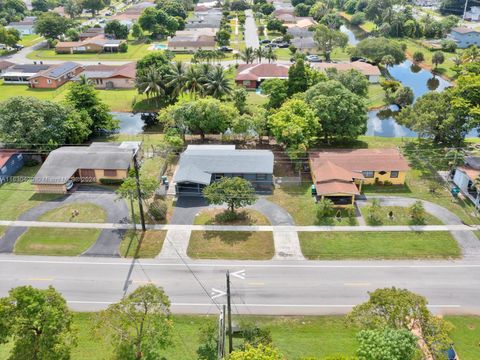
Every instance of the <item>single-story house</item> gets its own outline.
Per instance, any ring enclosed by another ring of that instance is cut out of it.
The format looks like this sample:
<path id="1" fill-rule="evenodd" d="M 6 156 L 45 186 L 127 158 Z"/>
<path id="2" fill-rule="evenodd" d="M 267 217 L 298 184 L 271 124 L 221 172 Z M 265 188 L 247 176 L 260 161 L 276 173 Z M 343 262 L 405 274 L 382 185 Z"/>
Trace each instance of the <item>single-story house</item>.
<path id="1" fill-rule="evenodd" d="M 283 8 L 279 8 L 273 11 L 272 15 L 275 17 L 277 17 L 280 15 L 288 14 L 294 16 L 295 10 L 293 7 L 285 7 Z"/>
<path id="2" fill-rule="evenodd" d="M 32 182 L 35 187 L 37 193 L 67 193 L 67 183 L 70 179 L 74 182 L 89 183 L 100 183 L 102 179 L 119 180 L 125 179 L 128 175 L 129 170 L 133 164 L 133 157 L 139 150 L 140 146 L 140 142 L 124 142 L 120 143 L 93 143 L 89 146 L 64 146 L 52 151 L 42 165 Z"/>
<path id="3" fill-rule="evenodd" d="M 294 25 L 295 26 L 288 27 L 286 31 L 288 32 L 286 33 L 290 35 L 294 38 L 298 37 L 301 38 L 313 38 L 314 32 L 309 30 L 308 28 L 298 26 Z"/>
<path id="4" fill-rule="evenodd" d="M 472 6 L 469 11 L 466 11 L 464 16 L 463 18 L 464 20 L 473 21 L 480 21 L 480 6 Z"/>
<path id="5" fill-rule="evenodd" d="M 104 29 L 100 27 L 101 28 L 89 28 L 87 29 L 83 32 L 79 34 L 79 41 L 84 41 L 98 36 L 99 35 L 104 35 Z"/>
<path id="6" fill-rule="evenodd" d="M 465 164 L 456 168 L 453 177 L 453 183 L 460 189 L 463 194 L 467 197 L 474 203 L 476 207 L 480 207 L 480 194 L 477 189 L 476 182 L 477 179 L 480 175 L 480 157 L 476 156 L 466 156 L 465 159 Z"/>
<path id="7" fill-rule="evenodd" d="M 100 64 L 96 65 L 88 65 L 84 67 L 84 71 L 78 76 L 72 80 L 74 81 L 78 81 L 80 75 L 84 75 L 92 82 L 97 89 L 130 89 L 135 88 L 136 72 L 136 63 L 128 63 L 123 65 L 104 65 Z"/>
<path id="8" fill-rule="evenodd" d="M 242 64 L 238 66 L 237 73 L 235 80 L 236 84 L 244 87 L 248 89 L 254 89 L 258 88 L 260 84 L 263 80 L 275 78 L 284 79 L 288 79 L 288 73 L 290 65 L 286 64 L 261 63 L 257 64 Z"/>
<path id="9" fill-rule="evenodd" d="M 458 48 L 467 48 L 473 45 L 480 46 L 480 31 L 472 28 L 462 27 L 456 27 L 451 29 L 451 33 L 447 37 L 453 40 L 457 43 Z"/>
<path id="10" fill-rule="evenodd" d="M 104 35 L 100 34 L 94 37 L 90 38 L 83 41 L 71 42 L 60 42 L 56 45 L 55 49 L 56 53 L 68 54 L 79 53 L 100 53 L 104 52 L 109 53 L 118 52 L 118 49 L 121 44 L 126 42 L 126 40 L 107 39 Z"/>
<path id="11" fill-rule="evenodd" d="M 30 84 L 30 78 L 36 75 L 40 72 L 45 71 L 52 67 L 52 65 L 40 64 L 17 64 L 19 65 L 14 65 L 5 70 L 0 76 L 3 80 L 5 84 L 23 84 L 27 85 Z"/>
<path id="12" fill-rule="evenodd" d="M 21 35 L 30 35 L 35 33 L 35 23 L 37 18 L 34 16 L 27 16 L 29 17 L 25 17 L 23 20 L 16 22 L 12 22 L 7 25 L 7 28 L 12 28 L 18 30 Z"/>
<path id="13" fill-rule="evenodd" d="M 180 155 L 180 159 L 173 180 L 177 195 L 196 196 L 201 195 L 204 187 L 224 177 L 240 177 L 249 181 L 258 193 L 263 193 L 267 194 L 273 192 L 273 176 L 274 156 L 272 152 L 268 150 L 244 150 L 236 149 L 234 145 L 189 145 L 185 151 Z"/>
<path id="14" fill-rule="evenodd" d="M 0 63 L 0 75 L 4 73 L 6 70 L 15 65 L 14 63 L 5 60 L 1 60 Z"/>
<path id="15" fill-rule="evenodd" d="M 22 154 L 17 152 L 13 151 L 0 150 L 0 184 L 7 181 L 9 176 L 13 176 L 23 167 L 24 163 L 24 158 Z"/>
<path id="16" fill-rule="evenodd" d="M 215 36 L 198 34 L 193 32 L 189 35 L 175 36 L 168 39 L 167 45 L 168 49 L 172 51 L 183 52 L 194 52 L 198 50 L 214 50 L 216 43 Z"/>
<path id="17" fill-rule="evenodd" d="M 61 86 L 72 79 L 78 75 L 83 71 L 83 67 L 79 64 L 74 62 L 65 62 L 60 64 L 53 66 L 45 70 L 41 71 L 34 75 L 29 78 L 29 83 L 32 88 L 47 89 L 55 89 Z"/>
<path id="18" fill-rule="evenodd" d="M 315 51 L 318 47 L 318 45 L 316 42 L 313 37 L 295 37 L 291 40 L 291 44 L 298 50 L 305 53 L 307 52 L 311 52 Z"/>
<path id="19" fill-rule="evenodd" d="M 311 17 L 295 17 L 294 21 L 292 21 L 284 25 L 288 28 L 291 27 L 294 27 L 308 29 L 316 25 L 317 24 L 313 18 Z"/>
<path id="20" fill-rule="evenodd" d="M 65 17 L 68 15 L 65 13 L 65 9 L 64 6 L 58 6 L 54 8 L 51 11 L 58 14 L 63 17 Z"/>
<path id="21" fill-rule="evenodd" d="M 354 62 L 330 63 L 323 62 L 313 63 L 310 64 L 313 68 L 324 71 L 328 68 L 334 68 L 338 71 L 347 71 L 352 69 L 356 70 L 360 72 L 367 77 L 370 83 L 378 83 L 380 79 L 381 73 L 378 67 L 365 62 L 356 61 Z"/>
<path id="22" fill-rule="evenodd" d="M 357 149 L 353 150 L 329 150 L 312 152 L 309 157 L 310 169 L 317 199 L 322 199 L 326 198 L 332 200 L 335 205 L 340 206 L 346 206 L 353 205 L 355 200 L 355 196 L 359 195 L 363 184 L 389 183 L 393 185 L 401 185 L 405 183 L 406 174 L 409 169 L 408 163 L 401 153 L 396 149 Z"/>

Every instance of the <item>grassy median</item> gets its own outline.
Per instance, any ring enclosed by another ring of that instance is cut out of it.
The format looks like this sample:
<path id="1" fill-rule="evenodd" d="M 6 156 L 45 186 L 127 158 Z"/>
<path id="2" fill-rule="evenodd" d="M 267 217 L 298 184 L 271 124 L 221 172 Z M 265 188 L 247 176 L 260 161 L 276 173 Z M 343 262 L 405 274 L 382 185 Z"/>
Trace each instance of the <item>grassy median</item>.
<path id="1" fill-rule="evenodd" d="M 127 233 L 120 246 L 120 253 L 122 257 L 149 258 L 154 258 L 159 254 L 163 246 L 166 234 L 166 231 L 156 231 L 150 230 L 145 232 L 142 239 L 142 232 L 130 230 Z"/>

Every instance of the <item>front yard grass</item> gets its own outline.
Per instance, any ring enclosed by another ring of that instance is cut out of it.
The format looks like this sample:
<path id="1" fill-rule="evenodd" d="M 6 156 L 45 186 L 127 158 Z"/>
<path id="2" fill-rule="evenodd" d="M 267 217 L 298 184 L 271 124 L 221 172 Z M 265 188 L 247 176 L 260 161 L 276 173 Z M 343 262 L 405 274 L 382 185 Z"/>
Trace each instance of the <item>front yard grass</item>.
<path id="1" fill-rule="evenodd" d="M 194 222 L 195 225 L 263 225 L 270 225 L 269 221 L 264 215 L 257 211 L 252 209 L 245 209 L 237 212 L 235 219 L 225 221 L 223 217 L 225 216 L 227 210 L 223 209 L 208 209 L 202 211 L 195 217 Z"/>
<path id="2" fill-rule="evenodd" d="M 153 177 L 157 180 L 160 176 L 160 172 L 164 165 L 166 160 L 165 157 L 161 156 L 156 156 L 154 157 L 145 159 L 141 167 L 141 174 L 149 177 Z"/>
<path id="3" fill-rule="evenodd" d="M 90 203 L 72 203 L 57 208 L 46 213 L 42 215 L 38 218 L 38 221 L 57 222 L 64 222 L 87 223 L 104 223 L 107 217 L 104 209 L 100 206 Z M 72 213 L 75 209 L 78 211 L 78 215 L 74 216 Z"/>
<path id="4" fill-rule="evenodd" d="M 369 218 L 369 211 L 372 206 L 368 205 L 364 207 L 360 207 L 360 210 L 368 226 L 369 225 L 412 225 L 439 225 L 443 224 L 439 219 L 432 215 L 427 213 L 425 214 L 425 218 L 423 223 L 415 223 L 411 218 L 410 214 L 410 210 L 408 207 L 390 206 L 382 206 L 379 210 L 380 218 L 382 219 L 380 223 L 376 223 L 372 222 Z M 389 214 L 390 210 L 393 214 L 393 218 L 391 220 L 388 214 Z"/>
<path id="5" fill-rule="evenodd" d="M 19 44 L 24 46 L 25 47 L 29 47 L 34 45 L 40 42 L 45 39 L 43 37 L 37 34 L 32 34 L 28 35 L 24 35 L 22 36 L 20 42 L 19 40 Z"/>
<path id="6" fill-rule="evenodd" d="M 369 84 L 368 89 L 367 105 L 369 109 L 376 109 L 385 107 L 387 105 L 385 99 L 385 93 L 383 89 L 380 84 Z"/>
<path id="7" fill-rule="evenodd" d="M 451 322 L 455 327 L 451 334 L 455 349 L 462 360 L 478 360 L 480 352 L 480 316 L 446 316 L 445 319 Z"/>
<path id="8" fill-rule="evenodd" d="M 15 254 L 52 256 L 76 256 L 81 254 L 94 244 L 98 237 L 101 231 L 100 229 L 56 228 L 29 228 L 16 242 L 14 250 Z"/>
<path id="9" fill-rule="evenodd" d="M 142 231 L 137 231 L 129 230 L 126 234 L 120 245 L 120 253 L 122 257 L 134 258 L 154 258 L 159 254 L 163 246 L 166 234 L 166 231 L 159 231 L 149 230 L 144 233 L 143 240 L 142 237 Z"/>
<path id="10" fill-rule="evenodd" d="M 449 232 L 334 232 L 317 233 L 309 232 L 300 232 L 299 237 L 303 255 L 310 260 L 367 259 L 432 259 L 457 258 L 462 254 L 458 245 Z"/>
<path id="11" fill-rule="evenodd" d="M 274 254 L 273 234 L 270 232 L 254 232 L 232 231 L 192 231 L 189 244 L 187 251 L 188 256 L 195 259 L 218 259 L 241 260 L 268 260 L 272 258 Z"/>

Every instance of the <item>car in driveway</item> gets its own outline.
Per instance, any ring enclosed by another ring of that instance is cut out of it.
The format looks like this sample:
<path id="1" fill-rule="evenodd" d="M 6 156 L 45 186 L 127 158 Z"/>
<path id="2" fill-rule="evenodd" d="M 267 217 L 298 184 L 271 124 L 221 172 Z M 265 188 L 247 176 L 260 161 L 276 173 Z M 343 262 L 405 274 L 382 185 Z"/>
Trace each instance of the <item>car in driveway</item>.
<path id="1" fill-rule="evenodd" d="M 286 42 L 279 42 L 281 43 L 276 43 L 279 48 L 288 48 L 289 46 L 290 45 Z"/>
<path id="2" fill-rule="evenodd" d="M 277 44 L 273 43 L 268 43 L 270 44 L 267 44 L 263 47 L 270 48 L 276 48 L 278 47 Z"/>
<path id="3" fill-rule="evenodd" d="M 308 55 L 307 57 L 306 55 L 306 60 L 310 62 L 322 62 L 321 58 L 317 55 Z"/>
<path id="4" fill-rule="evenodd" d="M 219 50 L 225 52 L 232 52 L 233 50 L 233 48 L 226 46 L 223 46 L 219 47 Z"/>
<path id="5" fill-rule="evenodd" d="M 16 44 L 12 46 L 13 49 L 17 51 L 19 51 L 23 49 L 24 47 L 25 46 L 18 44 Z"/>
<path id="6" fill-rule="evenodd" d="M 265 44 L 269 44 L 272 42 L 268 39 L 264 39 L 260 41 L 260 44 L 265 45 Z"/>

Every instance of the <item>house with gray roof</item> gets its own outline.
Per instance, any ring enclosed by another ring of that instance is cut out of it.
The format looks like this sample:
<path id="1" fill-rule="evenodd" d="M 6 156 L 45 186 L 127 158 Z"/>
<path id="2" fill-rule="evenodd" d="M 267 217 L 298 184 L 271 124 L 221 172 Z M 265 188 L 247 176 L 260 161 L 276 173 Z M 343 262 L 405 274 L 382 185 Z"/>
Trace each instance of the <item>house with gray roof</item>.
<path id="1" fill-rule="evenodd" d="M 456 27 L 451 29 L 451 31 L 448 37 L 456 42 L 458 47 L 462 49 L 467 48 L 473 45 L 480 46 L 480 31 L 472 28 L 462 27 Z"/>
<path id="2" fill-rule="evenodd" d="M 45 71 L 51 68 L 54 65 L 40 64 L 17 64 L 7 68 L 6 70 L 2 72 L 0 76 L 3 80 L 4 84 L 29 84 L 30 78 L 35 75 L 42 71 Z"/>
<path id="3" fill-rule="evenodd" d="M 272 152 L 268 150 L 244 150 L 236 149 L 234 145 L 189 145 L 186 150 L 182 153 L 173 180 L 177 195 L 182 196 L 201 196 L 204 187 L 224 177 L 240 177 L 249 181 L 258 193 L 268 194 L 273 191 L 273 178 L 274 156 Z"/>
<path id="4" fill-rule="evenodd" d="M 35 33 L 35 23 L 37 18 L 34 16 L 28 16 L 23 19 L 23 20 L 16 22 L 10 22 L 7 26 L 7 28 L 15 29 L 16 30 L 22 35 L 30 35 Z"/>
<path id="5" fill-rule="evenodd" d="M 108 183 L 119 182 L 127 177 L 129 169 L 132 167 L 133 158 L 140 148 L 140 142 L 127 142 L 118 143 L 93 143 L 89 146 L 64 146 L 52 151 L 42 165 L 32 182 L 35 186 L 36 192 L 43 193 L 67 193 L 72 182 L 77 183 Z"/>
<path id="6" fill-rule="evenodd" d="M 65 62 L 53 66 L 45 70 L 41 71 L 34 75 L 29 78 L 30 85 L 32 88 L 47 89 L 55 89 L 61 86 L 75 77 L 81 73 L 85 69 L 80 64 L 73 62 Z"/>

